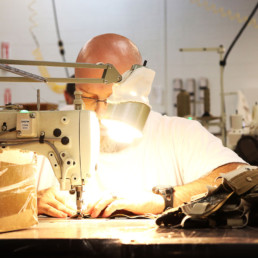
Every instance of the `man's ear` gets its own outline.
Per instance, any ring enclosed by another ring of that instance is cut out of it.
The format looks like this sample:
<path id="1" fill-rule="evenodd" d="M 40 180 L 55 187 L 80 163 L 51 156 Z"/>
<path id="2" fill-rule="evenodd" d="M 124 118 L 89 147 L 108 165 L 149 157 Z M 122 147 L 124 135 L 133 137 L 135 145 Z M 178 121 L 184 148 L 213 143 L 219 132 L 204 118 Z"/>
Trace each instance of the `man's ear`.
<path id="1" fill-rule="evenodd" d="M 72 102 L 71 97 L 67 91 L 64 91 L 64 96 L 66 103 L 67 104 L 71 104 L 71 100 Z"/>

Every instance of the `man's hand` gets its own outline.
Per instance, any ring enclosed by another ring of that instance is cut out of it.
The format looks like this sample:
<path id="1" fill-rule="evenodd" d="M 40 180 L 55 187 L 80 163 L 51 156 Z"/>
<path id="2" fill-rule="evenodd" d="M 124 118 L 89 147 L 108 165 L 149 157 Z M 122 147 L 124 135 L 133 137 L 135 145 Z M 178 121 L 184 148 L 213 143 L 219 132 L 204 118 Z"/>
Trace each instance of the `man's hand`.
<path id="1" fill-rule="evenodd" d="M 75 215 L 76 211 L 66 203 L 65 197 L 61 194 L 61 192 L 54 188 L 47 188 L 49 189 L 42 190 L 37 193 L 37 197 L 38 215 L 44 214 L 47 215 L 54 217 L 61 218 L 66 218 L 64 217 Z"/>
<path id="2" fill-rule="evenodd" d="M 91 217 L 95 218 L 100 216 L 103 217 L 108 217 L 116 211 L 121 210 L 125 210 L 133 213 L 139 215 L 143 215 L 149 213 L 158 214 L 163 212 L 165 206 L 163 197 L 159 195 L 155 194 L 151 192 L 142 192 L 135 195 L 135 194 L 123 196 L 115 196 L 109 193 L 103 194 L 101 198 L 96 199 L 87 205 L 87 209 L 83 212 L 92 216 Z"/>

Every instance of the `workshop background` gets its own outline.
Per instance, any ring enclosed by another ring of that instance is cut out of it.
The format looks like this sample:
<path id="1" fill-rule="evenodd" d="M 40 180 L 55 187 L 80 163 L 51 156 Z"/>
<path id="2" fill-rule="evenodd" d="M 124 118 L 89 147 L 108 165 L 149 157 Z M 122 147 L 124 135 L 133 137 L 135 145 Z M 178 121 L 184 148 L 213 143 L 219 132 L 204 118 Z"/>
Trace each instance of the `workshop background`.
<path id="1" fill-rule="evenodd" d="M 59 36 L 63 42 L 66 62 L 75 62 L 78 52 L 87 40 L 96 35 L 104 33 L 116 33 L 124 35 L 134 41 L 141 51 L 143 58 L 148 61 L 147 67 L 156 70 L 156 75 L 150 97 L 150 102 L 154 110 L 169 115 L 176 115 L 175 103 L 177 94 L 175 81 L 180 78 L 185 86 L 189 79 L 194 79 L 198 88 L 201 78 L 207 79 L 210 89 L 210 105 L 211 115 L 220 116 L 220 77 L 219 56 L 218 52 L 180 52 L 179 48 L 187 48 L 218 47 L 222 44 L 227 50 L 257 2 L 256 0 L 136 0 L 32 0 L 0 0 L 0 34 L 1 58 L 32 60 L 63 61 L 59 51 L 58 42 Z M 243 93 L 250 107 L 258 100 L 258 13 L 256 13 L 251 22 L 240 38 L 230 54 L 225 68 L 224 87 L 225 92 L 230 94 L 225 96 L 227 121 L 231 114 L 235 112 L 239 99 L 239 93 Z M 47 85 L 40 83 L 2 83 L 0 85 L 0 106 L 7 101 L 14 103 L 36 102 L 37 89 L 40 89 L 41 102 L 48 102 L 63 105 L 64 99 L 63 94 L 51 89 Z M 52 77 L 68 77 L 64 68 L 48 68 L 46 72 Z M 28 66 L 22 69 L 44 76 L 37 68 Z M 8 73 L 0 70 L 0 76 L 13 76 Z M 68 69 L 69 76 L 73 75 L 73 69 Z M 56 24 L 54 9 L 56 12 Z M 58 31 L 56 26 L 58 22 Z"/>

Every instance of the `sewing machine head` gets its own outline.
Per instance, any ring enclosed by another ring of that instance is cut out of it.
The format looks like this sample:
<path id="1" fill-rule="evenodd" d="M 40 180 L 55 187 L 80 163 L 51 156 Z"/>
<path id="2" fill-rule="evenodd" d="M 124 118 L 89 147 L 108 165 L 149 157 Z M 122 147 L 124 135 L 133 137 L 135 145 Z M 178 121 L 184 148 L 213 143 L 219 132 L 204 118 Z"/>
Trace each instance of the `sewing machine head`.
<path id="1" fill-rule="evenodd" d="M 51 164 L 54 172 L 60 183 L 61 190 L 69 190 L 77 193 L 77 209 L 80 214 L 82 207 L 82 194 L 83 188 L 87 180 L 94 171 L 99 151 L 99 126 L 98 121 L 94 112 L 84 110 L 62 111 L 28 111 L 4 110 L 0 112 L 0 146 L 5 153 L 10 149 L 19 149 L 37 152 L 47 157 Z"/>

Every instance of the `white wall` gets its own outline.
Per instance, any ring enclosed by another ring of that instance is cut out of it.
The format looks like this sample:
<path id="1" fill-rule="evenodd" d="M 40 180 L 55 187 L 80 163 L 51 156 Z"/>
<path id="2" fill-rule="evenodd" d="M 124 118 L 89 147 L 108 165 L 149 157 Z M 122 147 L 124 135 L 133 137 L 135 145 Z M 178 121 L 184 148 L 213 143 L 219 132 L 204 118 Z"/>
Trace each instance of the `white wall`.
<path id="1" fill-rule="evenodd" d="M 176 77 L 181 79 L 206 77 L 209 79 L 211 90 L 211 114 L 220 115 L 219 76 L 219 55 L 215 53 L 186 53 L 179 52 L 179 48 L 192 47 L 216 47 L 222 44 L 227 49 L 243 24 L 235 20 L 231 20 L 228 15 L 222 17 L 221 12 L 215 13 L 204 8 L 205 2 L 209 8 L 213 5 L 216 10 L 223 7 L 226 11 L 231 10 L 233 14 L 239 13 L 241 17 L 248 16 L 256 4 L 256 0 L 212 0 L 206 1 L 184 0 L 64 0 L 56 0 L 56 5 L 61 37 L 64 43 L 67 61 L 74 62 L 81 47 L 87 40 L 96 35 L 109 32 L 118 33 L 130 38 L 139 46 L 144 59 L 148 59 L 148 66 L 157 71 L 151 95 L 151 104 L 155 110 L 169 114 L 173 114 L 172 82 Z M 0 43 L 4 41 L 10 42 L 11 52 L 10 58 L 34 60 L 32 52 L 36 47 L 30 32 L 30 18 L 34 19 L 38 26 L 33 28 L 33 32 L 37 37 L 44 60 L 61 61 L 57 41 L 52 4 L 52 0 L 0 0 Z M 235 91 L 240 89 L 246 93 L 251 105 L 258 99 L 258 29 L 256 24 L 247 28 L 229 56 L 225 72 L 225 92 Z M 30 84 L 0 83 L 0 105 L 4 103 L 3 96 L 5 88 L 10 88 L 12 93 L 12 102 L 36 102 L 36 88 L 41 88 L 41 102 L 47 102 L 62 103 L 64 100 L 62 94 L 58 94 L 49 89 L 46 85 L 38 83 Z M 227 111 L 228 115 L 235 111 L 236 97 L 227 97 Z M 64 69 L 48 69 L 52 77 L 65 76 Z M 27 71 L 39 74 L 36 68 L 26 67 Z M 7 72 L 0 71 L 0 76 L 10 76 Z M 30 11 L 29 6 L 35 10 L 35 15 Z M 258 11 L 254 17 L 258 22 Z M 73 70 L 69 70 L 71 75 Z"/>
<path id="2" fill-rule="evenodd" d="M 168 29 L 167 33 L 169 46 L 167 55 L 168 59 L 167 65 L 168 69 L 168 90 L 172 86 L 171 82 L 175 77 L 184 78 L 193 78 L 208 77 L 211 89 L 211 113 L 214 115 L 220 115 L 220 92 L 219 54 L 212 52 L 179 52 L 178 48 L 201 47 L 217 47 L 222 44 L 227 50 L 234 38 L 236 36 L 243 24 L 231 19 L 227 15 L 223 17 L 220 12 L 216 14 L 211 11 L 207 11 L 203 6 L 198 6 L 197 1 L 168 1 L 168 9 L 170 13 L 168 16 Z M 224 86 L 225 92 L 230 92 L 238 90 L 248 93 L 247 97 L 251 105 L 258 100 L 258 75 L 257 71 L 258 63 L 258 24 L 256 24 L 256 29 L 252 26 L 247 27 L 228 57 L 224 75 Z M 239 13 L 242 18 L 249 15 L 257 1 L 249 0 L 207 0 L 209 8 L 214 4 L 217 10 L 223 7 L 225 11 L 231 10 L 233 14 Z M 227 114 L 229 115 L 235 112 L 236 102 L 236 97 L 226 97 Z M 167 109 L 170 114 L 173 108 L 168 104 Z M 258 11 L 254 17 L 258 23 Z M 206 1 L 198 1 L 204 5 Z M 169 96 L 166 103 L 169 103 Z"/>

